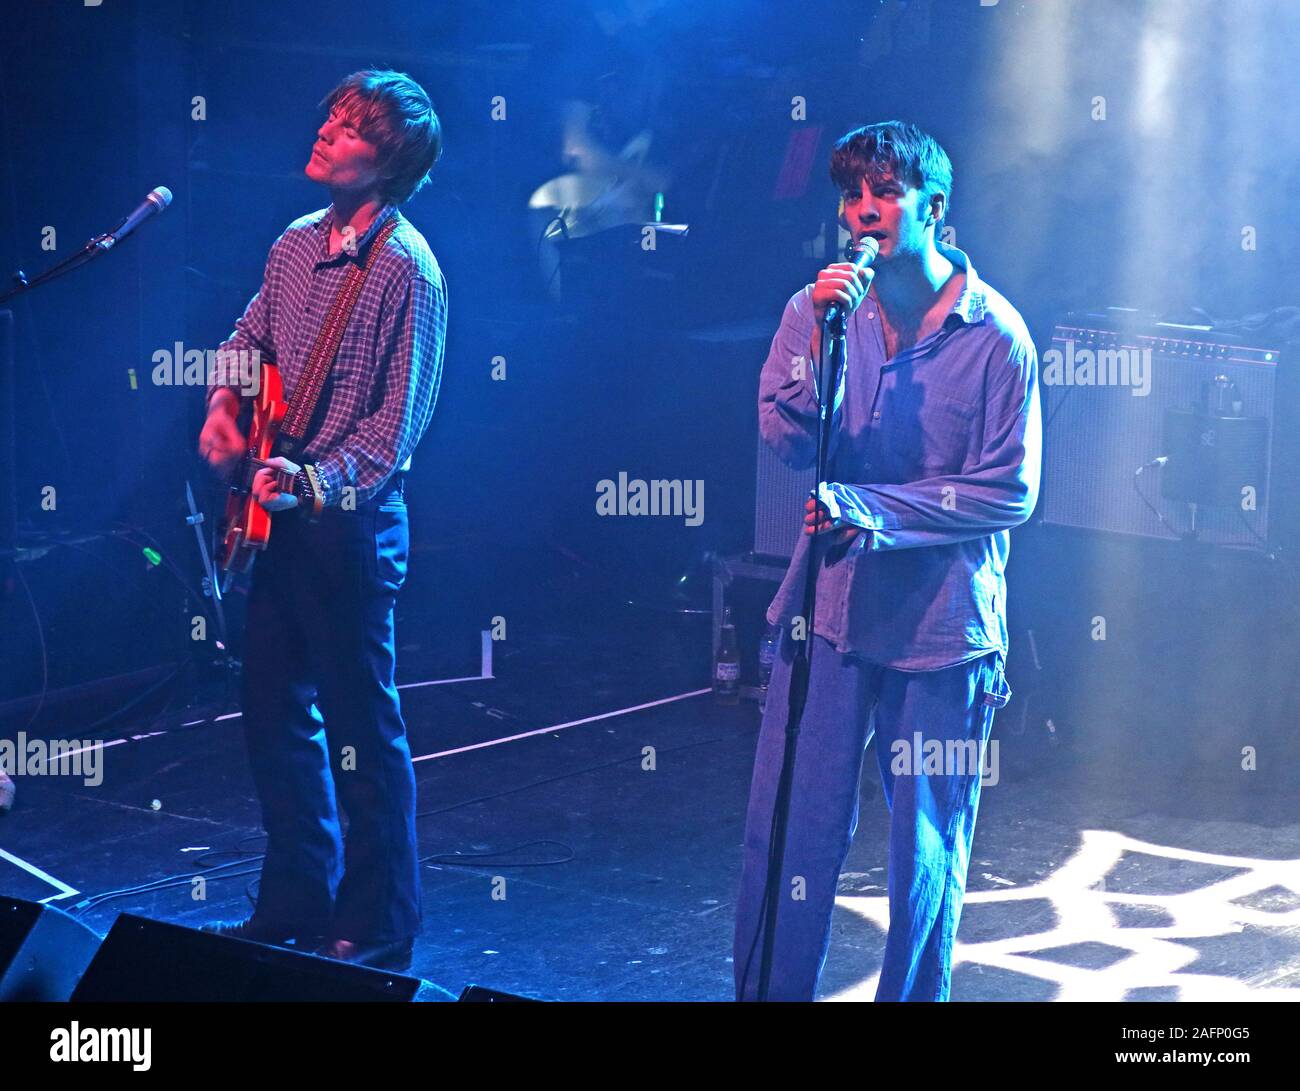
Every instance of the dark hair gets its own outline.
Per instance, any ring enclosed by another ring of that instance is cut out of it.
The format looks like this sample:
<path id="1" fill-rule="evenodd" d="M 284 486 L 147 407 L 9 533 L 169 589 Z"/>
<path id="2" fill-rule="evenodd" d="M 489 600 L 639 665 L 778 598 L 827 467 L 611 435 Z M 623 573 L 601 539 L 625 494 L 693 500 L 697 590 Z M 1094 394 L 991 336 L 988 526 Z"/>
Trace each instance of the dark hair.
<path id="1" fill-rule="evenodd" d="M 836 142 L 831 156 L 830 177 L 841 191 L 850 190 L 865 176 L 872 177 L 886 173 L 914 188 L 922 190 L 926 201 L 935 193 L 943 193 L 946 214 L 951 196 L 953 168 L 948 155 L 933 137 L 909 122 L 887 121 L 864 126 L 848 133 Z"/>
<path id="2" fill-rule="evenodd" d="M 390 70 L 372 70 L 352 73 L 328 94 L 320 105 L 327 110 L 338 108 L 346 114 L 363 137 L 375 144 L 378 150 L 378 165 L 383 175 L 381 194 L 388 203 L 403 204 L 428 182 L 430 170 L 441 155 L 442 139 L 440 122 L 425 90 L 406 74 Z"/>

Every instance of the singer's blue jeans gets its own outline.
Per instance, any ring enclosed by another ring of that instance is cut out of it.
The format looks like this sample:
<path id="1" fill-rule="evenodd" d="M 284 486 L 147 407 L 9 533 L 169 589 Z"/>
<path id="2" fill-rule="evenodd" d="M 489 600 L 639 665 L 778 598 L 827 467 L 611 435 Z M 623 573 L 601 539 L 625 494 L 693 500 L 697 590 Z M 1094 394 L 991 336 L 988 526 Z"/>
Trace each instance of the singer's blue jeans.
<path id="1" fill-rule="evenodd" d="M 1010 698 L 998 652 L 941 670 L 914 673 L 887 669 L 837 652 L 827 640 L 816 636 L 813 645 L 810 690 L 798 740 L 768 1000 L 812 1001 L 827 954 L 838 878 L 857 826 L 859 790 L 865 751 L 874 730 L 885 797 L 891 812 L 888 876 L 890 922 L 876 1000 L 942 1001 L 948 999 L 952 949 L 961 912 L 980 791 L 980 765 L 996 709 Z M 787 627 L 773 672 L 759 739 L 748 809 L 734 944 L 737 999 L 757 999 L 762 945 L 761 923 L 773 807 L 784 748 L 789 684 L 795 646 Z M 949 754 L 938 772 L 922 760 L 932 739 Z M 968 760 L 978 745 L 978 760 Z"/>

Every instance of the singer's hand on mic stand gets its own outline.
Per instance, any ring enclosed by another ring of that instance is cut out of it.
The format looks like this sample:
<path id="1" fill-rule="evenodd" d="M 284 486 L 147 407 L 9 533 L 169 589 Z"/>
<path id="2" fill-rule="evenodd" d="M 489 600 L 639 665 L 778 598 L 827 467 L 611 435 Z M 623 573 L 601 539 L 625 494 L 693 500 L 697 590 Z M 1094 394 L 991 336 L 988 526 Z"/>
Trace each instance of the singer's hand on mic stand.
<path id="1" fill-rule="evenodd" d="M 837 546 L 848 546 L 864 532 L 861 528 L 845 523 L 829 510 L 825 504 L 810 496 L 805 503 L 804 533 L 810 535 L 837 532 L 833 542 Z"/>
<path id="2" fill-rule="evenodd" d="M 819 272 L 812 294 L 815 321 L 810 345 L 811 359 L 817 361 L 820 351 L 823 325 L 827 310 L 834 304 L 840 305 L 846 315 L 851 314 L 866 296 L 875 274 L 870 266 L 864 267 L 847 262 L 832 263 Z"/>

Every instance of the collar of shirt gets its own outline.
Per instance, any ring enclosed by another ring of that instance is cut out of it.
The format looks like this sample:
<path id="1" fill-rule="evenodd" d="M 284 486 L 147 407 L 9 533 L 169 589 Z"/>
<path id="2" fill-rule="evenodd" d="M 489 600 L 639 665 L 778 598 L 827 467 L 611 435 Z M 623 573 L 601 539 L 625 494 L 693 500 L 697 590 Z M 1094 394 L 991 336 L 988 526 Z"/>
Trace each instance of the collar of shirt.
<path id="1" fill-rule="evenodd" d="M 395 204 L 385 204 L 377 213 L 368 228 L 357 241 L 354 251 L 350 252 L 347 248 L 341 248 L 335 255 L 329 252 L 330 237 L 334 221 L 334 210 L 333 205 L 321 212 L 315 226 L 320 238 L 317 265 L 337 263 L 348 260 L 360 263 L 369 243 L 387 220 L 398 212 Z"/>
<path id="2" fill-rule="evenodd" d="M 871 289 L 876 305 L 872 310 L 860 305 L 850 320 L 850 337 L 866 337 L 879 351 L 878 366 L 887 369 L 895 368 L 911 360 L 924 358 L 955 329 L 963 325 L 973 326 L 983 324 L 988 314 L 988 290 L 965 252 L 936 240 L 935 244 L 937 251 L 965 273 L 965 282 L 949 313 L 938 328 L 922 339 L 887 359 L 883 332 L 875 320 L 880 307 L 878 298 Z M 841 373 L 841 386 L 836 396 L 835 409 L 839 410 L 846 373 Z M 811 299 L 812 285 L 805 289 Z M 865 311 L 866 323 L 860 321 Z"/>
<path id="3" fill-rule="evenodd" d="M 966 273 L 966 281 L 962 291 L 955 302 L 946 324 L 954 315 L 966 325 L 976 325 L 983 322 L 987 311 L 987 292 L 967 254 L 963 251 L 936 240 L 936 250 Z"/>

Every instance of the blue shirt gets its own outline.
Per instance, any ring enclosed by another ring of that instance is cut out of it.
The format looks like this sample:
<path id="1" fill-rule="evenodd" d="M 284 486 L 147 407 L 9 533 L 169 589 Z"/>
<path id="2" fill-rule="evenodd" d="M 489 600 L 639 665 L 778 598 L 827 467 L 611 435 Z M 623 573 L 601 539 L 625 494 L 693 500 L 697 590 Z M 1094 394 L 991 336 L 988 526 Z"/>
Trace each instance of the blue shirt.
<path id="1" fill-rule="evenodd" d="M 815 631 L 839 649 L 883 666 L 912 671 L 935 670 L 1007 648 L 1005 567 L 1009 551 L 1009 529 L 1029 519 L 1038 496 L 1041 442 L 1037 354 L 1022 318 L 1006 299 L 980 280 L 964 252 L 939 244 L 940 252 L 966 273 L 965 287 L 940 329 L 887 360 L 877 298 L 871 292 L 847 321 L 846 364 L 836 397 L 826 495 L 844 522 L 867 530 L 843 556 L 826 547 L 836 534 L 818 536 L 818 554 L 823 558 L 818 580 Z M 817 402 L 814 361 L 808 360 L 814 324 L 810 285 L 790 298 L 760 378 L 759 417 L 763 438 L 790 467 L 815 466 Z M 787 623 L 801 611 L 811 538 L 802 533 L 787 573 L 768 614 L 769 621 Z"/>
<path id="2" fill-rule="evenodd" d="M 326 505 L 340 505 L 349 486 L 356 505 L 372 497 L 396 471 L 407 467 L 411 454 L 430 423 L 439 387 L 443 362 L 447 306 L 446 284 L 424 237 L 391 204 L 383 208 L 354 246 L 329 255 L 333 207 L 297 219 L 271 246 L 261 287 L 218 352 L 257 350 L 278 365 L 286 398 L 291 398 L 318 333 L 351 264 L 365 262 L 373 238 L 391 216 L 398 224 L 373 263 L 349 320 L 298 460 L 316 464 Z"/>

